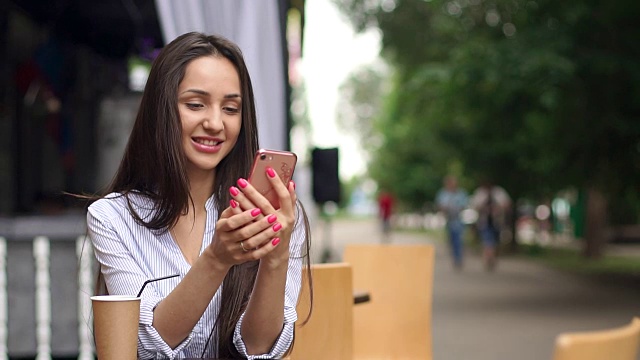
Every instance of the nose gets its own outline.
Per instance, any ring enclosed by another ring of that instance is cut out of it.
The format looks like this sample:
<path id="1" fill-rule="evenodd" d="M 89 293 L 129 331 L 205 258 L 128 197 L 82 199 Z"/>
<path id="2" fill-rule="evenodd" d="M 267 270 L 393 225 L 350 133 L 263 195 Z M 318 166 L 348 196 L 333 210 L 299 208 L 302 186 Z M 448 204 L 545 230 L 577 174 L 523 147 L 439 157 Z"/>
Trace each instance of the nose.
<path id="1" fill-rule="evenodd" d="M 223 115 L 221 111 L 213 109 L 211 111 L 207 111 L 203 120 L 202 124 L 204 128 L 211 131 L 216 132 L 222 131 L 224 128 Z"/>

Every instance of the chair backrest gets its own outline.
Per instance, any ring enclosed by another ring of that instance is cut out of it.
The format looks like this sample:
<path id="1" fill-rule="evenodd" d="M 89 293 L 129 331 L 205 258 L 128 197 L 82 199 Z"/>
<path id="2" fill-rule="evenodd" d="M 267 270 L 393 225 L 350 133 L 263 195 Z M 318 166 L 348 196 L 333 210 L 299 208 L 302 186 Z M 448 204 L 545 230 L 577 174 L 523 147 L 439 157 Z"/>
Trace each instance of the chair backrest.
<path id="1" fill-rule="evenodd" d="M 352 280 L 352 266 L 345 263 L 330 263 L 326 264 L 313 264 L 311 268 L 313 289 L 313 307 L 311 316 L 305 325 L 298 325 L 305 320 L 309 312 L 310 298 L 307 273 L 303 275 L 302 289 L 297 307 L 298 320 L 295 331 L 294 346 L 289 358 L 293 360 L 336 359 L 352 359 L 353 355 L 352 345 L 353 327 L 353 308 L 354 304 Z"/>
<path id="2" fill-rule="evenodd" d="M 354 359 L 432 359 L 432 344 L 431 321 L 434 257 L 434 249 L 432 245 L 366 244 L 351 244 L 344 247 L 343 261 L 352 264 L 354 289 L 370 292 L 370 302 L 354 306 Z"/>
<path id="3" fill-rule="evenodd" d="M 630 323 L 620 327 L 593 331 L 562 333 L 556 337 L 554 356 L 553 360 L 594 360 L 598 359 L 617 360 L 636 360 L 638 355 L 640 340 L 640 318 L 636 317 Z"/>

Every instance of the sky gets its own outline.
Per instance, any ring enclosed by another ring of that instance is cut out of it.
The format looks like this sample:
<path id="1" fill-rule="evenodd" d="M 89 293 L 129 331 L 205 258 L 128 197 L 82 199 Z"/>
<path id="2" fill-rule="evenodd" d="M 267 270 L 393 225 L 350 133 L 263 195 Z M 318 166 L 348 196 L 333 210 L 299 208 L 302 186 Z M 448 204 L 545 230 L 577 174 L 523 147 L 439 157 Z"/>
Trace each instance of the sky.
<path id="1" fill-rule="evenodd" d="M 307 91 L 308 113 L 313 127 L 312 146 L 323 148 L 339 147 L 339 169 L 341 178 L 345 180 L 364 172 L 365 166 L 357 141 L 352 135 L 340 133 L 336 125 L 336 104 L 339 96 L 338 89 L 352 71 L 358 67 L 374 62 L 379 53 L 380 35 L 372 30 L 362 34 L 355 34 L 352 27 L 330 0 L 305 0 L 305 22 L 303 52 L 300 69 Z"/>

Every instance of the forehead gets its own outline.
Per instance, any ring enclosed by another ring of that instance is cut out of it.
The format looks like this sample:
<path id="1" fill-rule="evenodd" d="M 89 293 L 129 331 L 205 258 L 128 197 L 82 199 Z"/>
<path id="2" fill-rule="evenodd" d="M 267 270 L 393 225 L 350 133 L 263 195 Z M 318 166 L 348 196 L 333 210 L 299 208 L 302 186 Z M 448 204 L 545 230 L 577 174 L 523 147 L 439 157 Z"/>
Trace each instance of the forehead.
<path id="1" fill-rule="evenodd" d="M 239 74 L 232 62 L 225 57 L 217 56 L 204 56 L 192 60 L 186 67 L 184 76 L 179 86 L 180 89 L 192 87 L 196 87 L 204 89 L 208 91 L 212 88 L 221 87 L 238 92 L 240 88 Z"/>

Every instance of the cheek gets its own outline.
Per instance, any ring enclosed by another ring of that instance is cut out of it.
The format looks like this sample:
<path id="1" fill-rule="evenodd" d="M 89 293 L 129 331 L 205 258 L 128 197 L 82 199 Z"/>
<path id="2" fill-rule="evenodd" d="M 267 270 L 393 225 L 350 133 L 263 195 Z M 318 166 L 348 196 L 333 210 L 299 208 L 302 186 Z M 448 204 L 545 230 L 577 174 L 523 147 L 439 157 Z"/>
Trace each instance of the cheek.
<path id="1" fill-rule="evenodd" d="M 198 121 L 192 118 L 194 117 L 189 115 L 191 114 L 181 113 L 183 112 L 179 113 L 181 121 L 181 125 L 183 137 L 190 137 L 190 135 L 193 131 L 196 126 L 197 126 L 198 122 Z"/>
<path id="2" fill-rule="evenodd" d="M 228 139 L 232 139 L 236 140 L 238 137 L 240 132 L 241 126 L 241 121 L 231 121 L 225 124 L 225 128 L 226 134 Z"/>
<path id="3" fill-rule="evenodd" d="M 189 123 L 187 114 L 185 114 L 180 110 L 178 113 L 181 125 L 181 130 L 182 128 L 183 135 L 187 133 Z"/>

